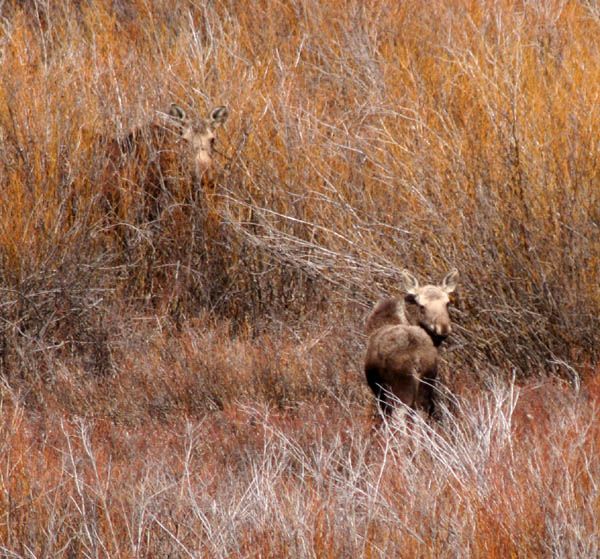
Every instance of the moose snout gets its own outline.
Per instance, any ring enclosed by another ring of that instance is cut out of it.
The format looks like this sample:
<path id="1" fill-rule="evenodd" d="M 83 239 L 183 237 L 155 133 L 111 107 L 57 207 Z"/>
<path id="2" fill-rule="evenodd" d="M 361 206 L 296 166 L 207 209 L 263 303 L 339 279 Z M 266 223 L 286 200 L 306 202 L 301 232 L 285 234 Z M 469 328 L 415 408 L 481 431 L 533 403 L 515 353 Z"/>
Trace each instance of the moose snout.
<path id="1" fill-rule="evenodd" d="M 451 333 L 452 329 L 450 324 L 448 323 L 438 323 L 434 325 L 433 326 L 432 330 L 434 331 L 436 335 L 446 337 Z"/>

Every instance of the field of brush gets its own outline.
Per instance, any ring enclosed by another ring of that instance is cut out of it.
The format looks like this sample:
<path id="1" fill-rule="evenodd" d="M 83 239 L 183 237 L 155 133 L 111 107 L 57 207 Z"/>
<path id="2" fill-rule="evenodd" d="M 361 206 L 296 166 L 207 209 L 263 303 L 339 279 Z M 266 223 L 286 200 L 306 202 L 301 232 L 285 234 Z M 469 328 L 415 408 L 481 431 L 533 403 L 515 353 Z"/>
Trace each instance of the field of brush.
<path id="1" fill-rule="evenodd" d="M 9 558 L 318 557 L 419 558 L 598 557 L 600 524 L 600 6 L 593 0 L 318 1 L 8 0 L 0 3 L 0 556 Z M 377 429 L 374 402 L 362 375 L 365 315 L 382 294 L 396 294 L 405 267 L 423 282 L 437 282 L 454 266 L 461 274 L 451 313 L 455 329 L 440 353 L 445 395 L 440 422 L 393 420 Z M 166 110 L 173 101 L 197 119 L 219 104 L 229 107 L 230 119 L 217 133 L 215 167 L 201 188 L 178 166 L 171 168 L 168 198 L 154 219 L 140 219 L 140 186 L 124 175 L 117 186 L 125 194 L 117 210 L 108 213 L 97 171 L 105 157 L 94 138 L 118 138 Z"/>

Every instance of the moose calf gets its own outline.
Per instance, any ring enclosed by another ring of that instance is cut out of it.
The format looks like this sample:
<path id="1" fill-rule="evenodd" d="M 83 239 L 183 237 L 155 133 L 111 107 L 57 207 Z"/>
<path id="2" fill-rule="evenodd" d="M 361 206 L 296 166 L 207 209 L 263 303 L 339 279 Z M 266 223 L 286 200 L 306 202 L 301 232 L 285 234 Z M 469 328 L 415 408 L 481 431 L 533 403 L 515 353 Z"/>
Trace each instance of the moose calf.
<path id="1" fill-rule="evenodd" d="M 369 337 L 365 365 L 366 379 L 377 399 L 382 415 L 390 417 L 393 407 L 393 399 L 398 400 L 413 410 L 424 409 L 431 417 L 435 411 L 435 388 L 438 364 L 438 347 L 452 331 L 448 312 L 449 296 L 456 288 L 459 271 L 453 270 L 443 280 L 441 286 L 431 285 L 420 286 L 417 279 L 405 270 L 402 274 L 404 281 L 404 300 L 386 298 L 378 302 L 366 321 L 366 332 Z M 405 312 L 405 302 L 415 306 L 415 311 L 408 318 Z"/>

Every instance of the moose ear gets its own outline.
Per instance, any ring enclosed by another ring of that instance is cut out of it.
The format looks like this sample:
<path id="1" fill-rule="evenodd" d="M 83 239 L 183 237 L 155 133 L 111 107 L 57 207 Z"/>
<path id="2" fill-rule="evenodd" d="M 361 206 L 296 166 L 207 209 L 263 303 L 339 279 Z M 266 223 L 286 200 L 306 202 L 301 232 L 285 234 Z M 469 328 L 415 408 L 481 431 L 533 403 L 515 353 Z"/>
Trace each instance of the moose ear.
<path id="1" fill-rule="evenodd" d="M 450 293 L 454 292 L 457 286 L 458 281 L 459 273 L 457 269 L 453 269 L 452 271 L 447 274 L 444 278 L 441 287 L 447 292 L 445 293 Z"/>
<path id="2" fill-rule="evenodd" d="M 415 296 L 419 287 L 418 280 L 411 274 L 407 270 L 403 270 L 402 275 L 404 283 L 404 289 L 406 293 L 410 295 Z"/>
<path id="3" fill-rule="evenodd" d="M 168 115 L 173 118 L 182 121 L 186 118 L 186 114 L 185 112 L 181 107 L 174 103 L 172 103 L 169 110 Z"/>
<path id="4" fill-rule="evenodd" d="M 215 108 L 210 111 L 208 120 L 211 127 L 215 128 L 222 125 L 227 119 L 229 115 L 228 109 L 224 106 L 220 106 Z"/>

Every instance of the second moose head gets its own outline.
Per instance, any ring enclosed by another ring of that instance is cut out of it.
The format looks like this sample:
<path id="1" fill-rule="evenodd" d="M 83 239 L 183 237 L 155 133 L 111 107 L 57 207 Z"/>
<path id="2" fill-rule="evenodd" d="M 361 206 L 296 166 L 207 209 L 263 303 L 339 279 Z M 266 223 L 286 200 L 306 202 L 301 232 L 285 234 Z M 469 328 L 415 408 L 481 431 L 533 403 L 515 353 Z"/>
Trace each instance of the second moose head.
<path id="1" fill-rule="evenodd" d="M 227 120 L 229 112 L 227 108 L 223 106 L 216 107 L 210 111 L 206 118 L 194 120 L 190 119 L 181 107 L 172 103 L 168 113 L 162 115 L 165 128 L 174 130 L 186 144 L 190 164 L 195 177 L 199 177 L 212 166 L 215 140 L 215 130 Z"/>

